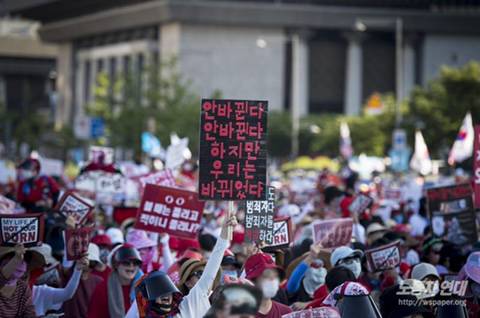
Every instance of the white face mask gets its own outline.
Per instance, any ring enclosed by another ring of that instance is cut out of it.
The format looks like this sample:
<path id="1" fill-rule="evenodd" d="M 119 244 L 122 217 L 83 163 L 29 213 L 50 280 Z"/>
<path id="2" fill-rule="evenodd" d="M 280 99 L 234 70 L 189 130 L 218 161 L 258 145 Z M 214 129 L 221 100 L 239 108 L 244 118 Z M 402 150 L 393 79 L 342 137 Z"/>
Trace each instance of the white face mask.
<path id="1" fill-rule="evenodd" d="M 354 260 L 356 261 L 353 261 L 349 264 L 342 264 L 343 267 L 347 268 L 352 271 L 356 278 L 357 278 L 357 280 L 361 273 L 361 265 L 359 261 L 358 260 Z"/>
<path id="2" fill-rule="evenodd" d="M 277 293 L 279 288 L 280 283 L 278 278 L 273 280 L 265 280 L 261 282 L 261 289 L 264 297 L 270 299 L 274 297 Z"/>

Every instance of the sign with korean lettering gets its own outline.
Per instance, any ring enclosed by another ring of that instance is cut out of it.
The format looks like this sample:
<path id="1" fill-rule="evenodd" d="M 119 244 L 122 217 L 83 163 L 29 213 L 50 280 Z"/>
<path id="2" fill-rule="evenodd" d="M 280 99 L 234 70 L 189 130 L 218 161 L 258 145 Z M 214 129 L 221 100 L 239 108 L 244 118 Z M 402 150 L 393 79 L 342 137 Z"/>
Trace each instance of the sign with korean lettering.
<path id="1" fill-rule="evenodd" d="M 358 215 L 362 213 L 372 204 L 373 200 L 372 198 L 368 196 L 363 194 L 358 194 L 351 203 L 348 208 L 351 213 L 356 214 Z"/>
<path id="2" fill-rule="evenodd" d="M 352 235 L 353 221 L 351 218 L 340 218 L 336 219 L 322 220 L 315 221 L 312 225 L 313 229 L 314 243 L 321 243 L 323 248 L 332 248 L 336 247 L 350 244 Z"/>
<path id="3" fill-rule="evenodd" d="M 202 99 L 200 142 L 199 196 L 201 200 L 266 200 L 266 165 L 267 151 L 266 146 L 268 101 L 222 100 L 218 100 Z"/>
<path id="4" fill-rule="evenodd" d="M 474 172 L 474 193 L 475 201 L 474 199 L 476 209 L 480 209 L 480 125 L 476 125 L 474 129 L 474 152 L 473 156 Z"/>
<path id="5" fill-rule="evenodd" d="M 400 253 L 399 249 L 400 241 L 396 241 L 389 244 L 372 249 L 365 251 L 365 255 L 367 260 L 368 268 L 370 272 L 374 272 L 383 271 L 397 267 L 401 261 Z"/>
<path id="6" fill-rule="evenodd" d="M 75 189 L 82 192 L 83 195 L 94 198 L 97 204 L 120 205 L 125 198 L 126 178 L 120 174 L 101 171 L 87 171 L 78 176 L 75 181 Z"/>
<path id="7" fill-rule="evenodd" d="M 272 244 L 273 240 L 274 224 L 275 187 L 268 187 L 268 196 L 267 200 L 257 201 L 245 201 L 245 242 L 255 242 L 259 241 L 264 242 L 267 244 Z"/>
<path id="8" fill-rule="evenodd" d="M 91 237 L 93 231 L 93 227 L 83 227 L 75 229 L 67 229 L 65 233 L 67 260 L 77 260 L 81 258 L 84 254 L 88 252 L 88 247 Z"/>
<path id="9" fill-rule="evenodd" d="M 33 213 L 29 214 L 5 215 L 0 215 L 0 245 L 5 246 L 12 246 L 18 244 L 22 244 L 27 247 L 35 246 L 43 240 L 44 228 L 43 214 L 39 213 Z"/>
<path id="10" fill-rule="evenodd" d="M 113 164 L 114 160 L 114 149 L 109 147 L 94 146 L 90 146 L 89 150 L 88 159 L 91 162 L 98 162 L 103 160 L 104 165 L 105 164 Z"/>
<path id="11" fill-rule="evenodd" d="M 94 204 L 87 202 L 88 201 L 72 191 L 68 191 L 64 193 L 64 194 L 58 204 L 57 207 L 58 212 L 65 216 L 65 217 L 72 216 L 77 224 L 81 224 L 93 210 Z"/>
<path id="12" fill-rule="evenodd" d="M 183 190 L 164 187 L 151 184 L 146 184 L 141 203 L 137 215 L 135 226 L 137 228 L 152 232 L 163 233 L 165 232 L 175 236 L 190 238 L 195 238 L 199 229 L 204 206 L 204 202 L 199 202 L 197 193 Z"/>
<path id="13" fill-rule="evenodd" d="M 266 252 L 273 251 L 278 249 L 287 248 L 292 240 L 293 233 L 292 232 L 292 226 L 290 217 L 284 217 L 282 218 L 274 219 L 273 235 L 273 239 L 272 244 L 268 244 L 263 250 Z"/>
<path id="14" fill-rule="evenodd" d="M 431 219 L 432 229 L 435 235 L 458 245 L 473 244 L 478 240 L 477 234 L 476 219 L 473 203 L 473 195 L 471 186 L 468 184 L 461 184 L 442 187 L 432 188 L 427 190 L 427 204 L 429 215 Z"/>

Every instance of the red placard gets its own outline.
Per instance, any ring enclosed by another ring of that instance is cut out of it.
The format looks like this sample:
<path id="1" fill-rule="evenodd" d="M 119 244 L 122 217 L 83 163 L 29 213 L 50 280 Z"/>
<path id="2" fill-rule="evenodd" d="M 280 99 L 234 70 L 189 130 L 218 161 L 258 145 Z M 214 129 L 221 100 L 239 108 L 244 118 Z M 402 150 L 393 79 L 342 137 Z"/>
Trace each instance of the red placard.
<path id="1" fill-rule="evenodd" d="M 373 200 L 372 198 L 364 194 L 360 194 L 355 197 L 355 198 L 351 203 L 348 208 L 350 212 L 358 215 L 362 213 L 372 204 Z"/>
<path id="2" fill-rule="evenodd" d="M 474 153 L 473 157 L 474 171 L 474 193 L 475 201 L 474 199 L 475 207 L 476 209 L 480 209 L 480 125 L 476 125 L 474 128 Z"/>
<path id="3" fill-rule="evenodd" d="M 193 192 L 150 184 L 146 184 L 140 206 L 137 213 L 137 219 L 135 225 L 136 228 L 142 229 L 153 232 L 162 233 L 166 232 L 172 235 L 189 238 L 195 238 L 199 229 L 205 203 L 198 201 L 198 194 Z"/>
<path id="4" fill-rule="evenodd" d="M 392 243 L 372 249 L 366 251 L 365 254 L 370 272 L 374 272 L 383 271 L 397 267 L 401 261 L 400 253 L 399 249 L 400 241 L 397 241 Z"/>
<path id="5" fill-rule="evenodd" d="M 84 254 L 88 252 L 88 247 L 91 237 L 93 231 L 93 227 L 81 227 L 83 228 L 71 229 L 67 229 L 65 235 L 66 246 L 67 260 L 71 260 L 71 261 L 80 259 Z"/>
<path id="6" fill-rule="evenodd" d="M 220 100 L 203 99 L 202 103 L 200 141 L 199 176 L 199 197 L 203 200 L 266 200 L 266 163 L 267 151 L 266 146 L 268 101 Z"/>
<path id="7" fill-rule="evenodd" d="M 39 242 L 43 241 L 44 227 L 43 213 L 32 213 L 30 214 L 6 215 L 0 215 L 0 245 L 5 246 L 12 246 L 16 244 L 22 244 L 26 247 L 36 246 Z"/>
<path id="8" fill-rule="evenodd" d="M 71 216 L 73 217 L 77 225 L 83 223 L 84 221 L 93 210 L 94 206 L 87 202 L 88 201 L 72 191 L 67 191 L 62 197 L 56 208 L 58 212 L 66 217 Z"/>
<path id="9" fill-rule="evenodd" d="M 323 248 L 332 248 L 350 244 L 352 235 L 353 220 L 350 218 L 338 218 L 340 219 L 321 220 L 317 221 L 312 224 L 313 228 L 314 243 L 321 243 Z"/>

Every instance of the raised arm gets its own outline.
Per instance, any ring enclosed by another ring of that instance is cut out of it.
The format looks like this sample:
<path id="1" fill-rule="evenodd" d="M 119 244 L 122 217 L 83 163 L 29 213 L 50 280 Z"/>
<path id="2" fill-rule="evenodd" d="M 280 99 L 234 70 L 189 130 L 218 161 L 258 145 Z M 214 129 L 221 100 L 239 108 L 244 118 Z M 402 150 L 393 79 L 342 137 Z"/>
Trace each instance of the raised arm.
<path id="1" fill-rule="evenodd" d="M 23 261 L 25 252 L 26 251 L 24 246 L 20 244 L 17 244 L 14 248 L 14 256 L 4 265 L 0 271 L 0 288 L 2 288 L 7 282 L 15 271 L 18 265 Z"/>
<path id="2" fill-rule="evenodd" d="M 162 266 L 160 270 L 167 272 L 170 267 L 174 262 L 174 258 L 171 252 L 169 245 L 169 238 L 170 238 L 168 234 L 165 235 L 160 238 L 160 241 L 162 245 L 162 257 L 163 255 L 162 262 Z"/>

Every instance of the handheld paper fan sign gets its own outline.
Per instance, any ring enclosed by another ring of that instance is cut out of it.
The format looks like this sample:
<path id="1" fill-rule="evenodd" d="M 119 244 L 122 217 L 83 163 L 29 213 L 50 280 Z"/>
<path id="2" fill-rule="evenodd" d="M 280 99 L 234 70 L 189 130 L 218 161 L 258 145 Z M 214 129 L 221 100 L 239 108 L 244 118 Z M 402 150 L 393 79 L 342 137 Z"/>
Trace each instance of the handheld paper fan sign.
<path id="1" fill-rule="evenodd" d="M 85 220 L 88 216 L 93 210 L 94 205 L 88 202 L 87 199 L 83 198 L 77 194 L 72 191 L 67 191 L 62 197 L 60 201 L 57 205 L 56 210 L 65 217 L 72 216 L 74 219 L 77 225 L 83 224 Z"/>

